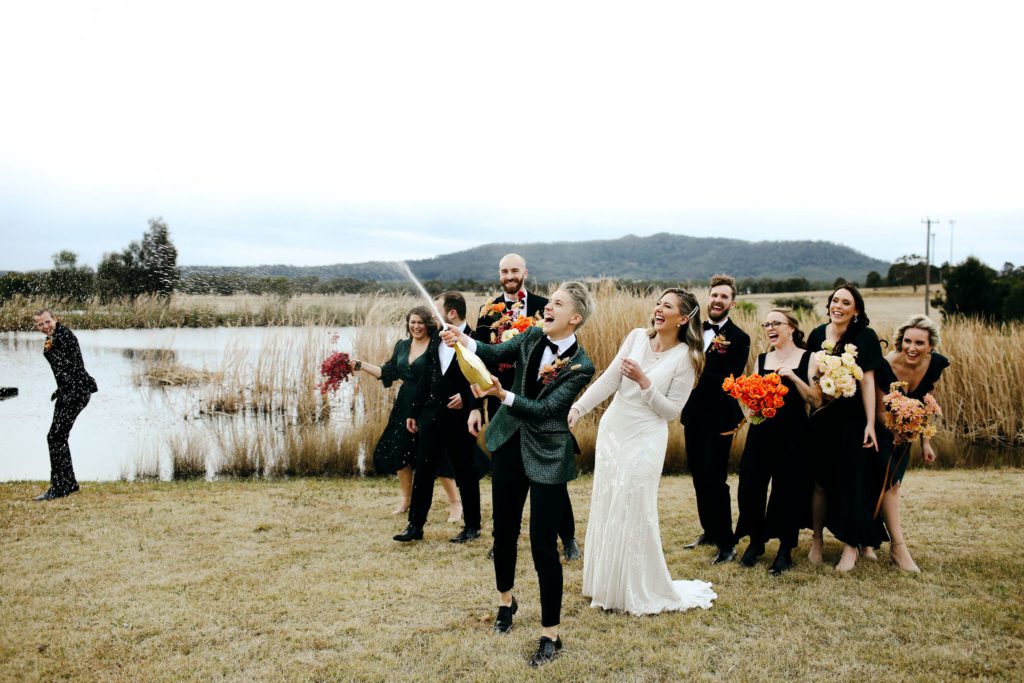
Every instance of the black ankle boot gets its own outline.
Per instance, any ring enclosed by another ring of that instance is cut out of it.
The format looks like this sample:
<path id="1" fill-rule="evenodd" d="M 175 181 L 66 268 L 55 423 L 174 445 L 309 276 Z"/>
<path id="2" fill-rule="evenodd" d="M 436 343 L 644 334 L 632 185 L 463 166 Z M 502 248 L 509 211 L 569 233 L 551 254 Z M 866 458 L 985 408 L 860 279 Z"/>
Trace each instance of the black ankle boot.
<path id="1" fill-rule="evenodd" d="M 740 561 L 743 566 L 748 567 L 752 567 L 756 564 L 757 560 L 765 551 L 764 545 L 760 543 L 751 542 L 743 554 Z"/>
<path id="2" fill-rule="evenodd" d="M 770 575 L 777 576 L 781 574 L 792 567 L 791 548 L 780 546 L 779 550 L 769 570 Z"/>

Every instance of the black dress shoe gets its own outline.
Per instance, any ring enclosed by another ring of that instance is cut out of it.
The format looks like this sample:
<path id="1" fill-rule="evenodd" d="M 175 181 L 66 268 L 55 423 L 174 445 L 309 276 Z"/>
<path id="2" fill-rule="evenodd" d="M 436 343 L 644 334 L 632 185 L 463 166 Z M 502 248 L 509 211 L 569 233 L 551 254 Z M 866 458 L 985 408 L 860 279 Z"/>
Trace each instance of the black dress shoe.
<path id="1" fill-rule="evenodd" d="M 403 532 L 394 536 L 393 540 L 401 542 L 409 542 L 423 539 L 423 532 L 422 528 L 417 527 L 411 524 L 410 523 Z"/>
<path id="2" fill-rule="evenodd" d="M 513 595 L 512 601 L 510 606 L 499 606 L 497 616 L 493 628 L 494 634 L 506 634 L 512 629 L 513 623 L 513 617 L 519 607 Z"/>
<path id="3" fill-rule="evenodd" d="M 793 564 L 789 549 L 784 550 L 780 548 L 780 549 L 768 571 L 769 575 L 777 576 L 781 574 L 785 571 L 791 568 Z"/>
<path id="4" fill-rule="evenodd" d="M 575 538 L 573 538 L 567 543 L 563 543 L 564 556 L 567 561 L 576 560 L 581 558 L 582 554 L 577 542 Z"/>
<path id="5" fill-rule="evenodd" d="M 692 542 L 684 546 L 683 545 L 684 549 L 695 549 L 699 546 L 709 545 L 713 545 L 712 541 L 708 540 L 706 534 L 702 534 Z"/>
<path id="6" fill-rule="evenodd" d="M 558 636 L 554 641 L 543 635 L 538 642 L 538 648 L 529 663 L 530 666 L 536 668 L 553 660 L 562 648 L 562 642 Z"/>
<path id="7" fill-rule="evenodd" d="M 46 501 L 54 499 L 60 497 L 52 489 L 48 489 L 48 490 L 41 494 L 33 498 L 34 501 Z"/>
<path id="8" fill-rule="evenodd" d="M 756 544 L 751 542 L 746 549 L 740 560 L 741 564 L 746 567 L 754 567 L 758 558 L 765 553 L 765 548 L 763 544 Z"/>
<path id="9" fill-rule="evenodd" d="M 481 536 L 480 529 L 476 528 L 464 527 L 462 531 L 456 536 L 450 539 L 450 542 L 455 543 L 462 544 L 477 538 Z"/>
<path id="10" fill-rule="evenodd" d="M 726 563 L 733 561 L 736 557 L 736 551 L 734 547 L 729 547 L 725 548 L 719 548 L 715 557 L 712 561 L 713 566 L 714 565 Z"/>

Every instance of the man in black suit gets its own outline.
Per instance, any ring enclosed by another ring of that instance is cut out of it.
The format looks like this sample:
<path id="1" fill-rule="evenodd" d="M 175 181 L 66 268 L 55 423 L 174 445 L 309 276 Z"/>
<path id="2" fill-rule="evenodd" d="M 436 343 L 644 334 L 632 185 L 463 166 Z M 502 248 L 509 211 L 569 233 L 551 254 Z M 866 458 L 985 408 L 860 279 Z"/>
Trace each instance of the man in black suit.
<path id="1" fill-rule="evenodd" d="M 489 344 L 501 343 L 500 334 L 491 327 L 507 312 L 513 319 L 523 315 L 531 317 L 542 315 L 548 299 L 526 289 L 525 284 L 528 274 L 525 260 L 519 254 L 511 253 L 504 256 L 499 263 L 499 278 L 503 293 L 492 300 L 490 304 L 505 304 L 505 313 L 491 313 L 479 316 L 475 330 L 469 335 L 478 341 Z M 558 531 L 562 541 L 564 557 L 568 560 L 580 559 L 581 554 L 575 535 L 574 513 L 567 489 L 563 509 L 565 513 Z M 502 362 L 494 372 L 503 387 L 511 387 L 515 378 L 516 363 Z M 486 399 L 488 419 L 493 419 L 502 404 L 494 396 Z M 483 421 L 482 412 L 478 410 L 470 416 L 470 430 L 479 434 Z M 488 555 L 493 559 L 493 546 Z"/>
<path id="2" fill-rule="evenodd" d="M 730 561 L 736 556 L 731 514 L 730 490 L 727 481 L 729 456 L 733 438 L 743 419 L 743 413 L 737 401 L 721 389 L 724 379 L 731 374 L 738 377 L 743 374 L 749 355 L 750 337 L 729 319 L 729 312 L 735 305 L 736 290 L 734 278 L 726 275 L 715 275 L 711 278 L 707 317 L 704 327 L 705 367 L 682 412 L 688 465 L 694 484 L 699 518 L 703 531 L 699 538 L 686 547 L 691 549 L 701 545 L 716 545 L 718 550 L 712 563 L 718 564 Z"/>
<path id="3" fill-rule="evenodd" d="M 397 541 L 406 542 L 422 539 L 424 526 L 431 505 L 438 461 L 446 450 L 454 467 L 464 511 L 464 529 L 450 541 L 454 543 L 465 543 L 480 536 L 481 523 L 479 481 L 473 461 L 475 438 L 467 429 L 468 415 L 479 404 L 457 363 L 454 350 L 441 342 L 435 334 L 428 346 L 428 375 L 418 385 L 406 426 L 409 432 L 419 433 L 416 462 L 407 529 L 393 538 Z M 466 304 L 463 295 L 457 292 L 445 292 L 434 302 L 445 317 L 444 322 L 468 333 L 472 332 L 465 322 Z"/>
<path id="4" fill-rule="evenodd" d="M 68 440 L 75 421 L 97 390 L 96 382 L 85 370 L 79 343 L 73 332 L 58 321 L 49 310 L 44 309 L 35 313 L 35 323 L 38 330 L 46 335 L 44 346 L 44 356 L 50 365 L 58 386 L 50 398 L 55 402 L 53 419 L 47 437 L 51 466 L 50 486 L 47 491 L 35 497 L 35 501 L 44 501 L 67 496 L 80 490 L 73 468 Z"/>

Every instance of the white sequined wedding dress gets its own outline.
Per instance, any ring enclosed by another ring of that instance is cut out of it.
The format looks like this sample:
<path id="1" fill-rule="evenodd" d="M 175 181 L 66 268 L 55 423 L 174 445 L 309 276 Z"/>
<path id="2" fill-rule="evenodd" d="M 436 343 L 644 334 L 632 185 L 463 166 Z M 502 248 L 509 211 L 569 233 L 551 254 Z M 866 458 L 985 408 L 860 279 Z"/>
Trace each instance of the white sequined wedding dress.
<path id="1" fill-rule="evenodd" d="M 584 547 L 583 595 L 592 598 L 591 606 L 643 615 L 701 607 L 708 610 L 716 596 L 710 583 L 696 580 L 672 581 L 662 550 L 658 512 L 658 492 L 668 439 L 668 420 L 677 420 L 694 384 L 695 372 L 685 344 L 681 343 L 665 352 L 655 353 L 644 329 L 635 329 L 628 335 L 610 366 L 586 391 L 575 405 L 584 415 L 613 394 L 615 398 L 599 421 L 592 497 Z M 639 364 L 652 383 L 644 392 L 635 381 L 623 378 L 619 369 L 623 358 L 631 358 Z"/>

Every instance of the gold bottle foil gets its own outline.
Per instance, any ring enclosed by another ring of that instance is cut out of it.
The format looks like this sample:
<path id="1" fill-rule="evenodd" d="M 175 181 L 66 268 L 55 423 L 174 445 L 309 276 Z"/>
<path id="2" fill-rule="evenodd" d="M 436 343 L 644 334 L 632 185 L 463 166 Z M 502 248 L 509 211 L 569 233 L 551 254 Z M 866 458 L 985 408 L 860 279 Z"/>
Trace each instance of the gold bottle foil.
<path id="1" fill-rule="evenodd" d="M 482 390 L 486 390 L 492 386 L 491 375 L 486 366 L 478 356 L 467 349 L 460 343 L 456 343 L 455 348 L 456 358 L 459 365 L 460 369 L 470 384 L 475 384 Z"/>

